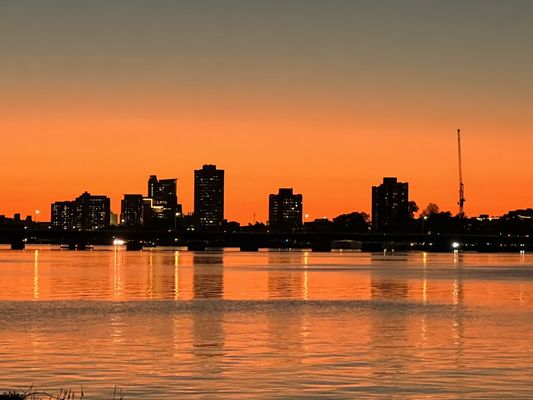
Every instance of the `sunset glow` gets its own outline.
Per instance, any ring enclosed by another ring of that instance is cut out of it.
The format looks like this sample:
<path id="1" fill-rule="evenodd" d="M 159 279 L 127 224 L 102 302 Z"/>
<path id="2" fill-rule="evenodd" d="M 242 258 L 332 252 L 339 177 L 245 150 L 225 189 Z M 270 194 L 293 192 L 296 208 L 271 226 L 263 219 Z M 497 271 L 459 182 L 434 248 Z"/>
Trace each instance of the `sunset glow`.
<path id="1" fill-rule="evenodd" d="M 193 171 L 208 162 L 226 170 L 226 218 L 246 223 L 267 218 L 269 194 L 281 187 L 292 187 L 304 196 L 304 209 L 311 219 L 354 211 L 370 211 L 370 187 L 379 183 L 383 176 L 395 176 L 410 183 L 410 196 L 421 208 L 434 201 L 444 210 L 457 211 L 456 128 L 463 131 L 464 172 L 467 215 L 496 214 L 533 205 L 533 170 L 530 166 L 533 120 L 530 110 L 533 97 L 531 40 L 533 32 L 528 16 L 533 7 L 528 1 L 512 2 L 521 6 L 510 9 L 502 2 L 483 2 L 484 8 L 456 1 L 442 2 L 340 2 L 333 8 L 326 2 L 215 2 L 165 2 L 153 8 L 142 2 L 93 2 L 80 4 L 58 1 L 46 6 L 36 3 L 30 8 L 13 1 L 0 7 L 0 48 L 10 55 L 0 65 L 0 136 L 2 140 L 0 213 L 31 215 L 42 209 L 40 219 L 47 220 L 52 201 L 74 198 L 84 191 L 111 196 L 113 212 L 118 212 L 123 193 L 145 193 L 149 174 L 178 179 L 178 195 L 186 213 L 193 209 Z"/>

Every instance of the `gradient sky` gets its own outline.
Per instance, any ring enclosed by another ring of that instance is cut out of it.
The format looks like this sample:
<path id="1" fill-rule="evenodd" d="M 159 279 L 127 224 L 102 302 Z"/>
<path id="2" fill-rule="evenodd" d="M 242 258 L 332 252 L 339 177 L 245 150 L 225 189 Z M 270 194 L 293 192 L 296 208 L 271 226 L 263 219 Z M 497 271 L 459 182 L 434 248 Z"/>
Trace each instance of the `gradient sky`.
<path id="1" fill-rule="evenodd" d="M 0 135 L 3 153 L 0 159 L 0 214 L 43 212 L 42 219 L 49 218 L 50 202 L 75 198 L 84 190 L 112 197 L 112 211 L 119 212 L 122 193 L 145 193 L 148 174 L 179 178 L 178 194 L 186 212 L 192 211 L 193 170 L 211 162 L 226 170 L 226 218 L 244 223 L 267 218 L 268 194 L 288 185 L 304 195 L 304 209 L 311 219 L 353 211 L 370 211 L 370 186 L 380 183 L 383 176 L 395 176 L 410 183 L 410 196 L 422 208 L 433 201 L 443 209 L 457 212 L 457 179 L 456 128 L 463 130 L 466 214 L 500 214 L 511 209 L 533 206 L 533 51 L 533 0 L 367 0 L 201 1 L 153 0 L 147 1 L 0 0 Z"/>

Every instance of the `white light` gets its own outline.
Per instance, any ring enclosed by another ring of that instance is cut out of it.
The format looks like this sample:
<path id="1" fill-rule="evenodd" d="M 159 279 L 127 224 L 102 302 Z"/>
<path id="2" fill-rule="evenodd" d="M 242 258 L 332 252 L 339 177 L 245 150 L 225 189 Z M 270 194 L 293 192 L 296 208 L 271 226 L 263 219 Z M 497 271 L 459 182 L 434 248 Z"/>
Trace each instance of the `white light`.
<path id="1" fill-rule="evenodd" d="M 453 242 L 452 244 L 452 248 L 454 249 L 458 249 L 460 247 L 460 243 L 457 242 Z"/>
<path id="2" fill-rule="evenodd" d="M 125 244 L 125 241 L 121 239 L 114 239 L 113 241 L 113 245 L 116 246 L 121 246 Z"/>

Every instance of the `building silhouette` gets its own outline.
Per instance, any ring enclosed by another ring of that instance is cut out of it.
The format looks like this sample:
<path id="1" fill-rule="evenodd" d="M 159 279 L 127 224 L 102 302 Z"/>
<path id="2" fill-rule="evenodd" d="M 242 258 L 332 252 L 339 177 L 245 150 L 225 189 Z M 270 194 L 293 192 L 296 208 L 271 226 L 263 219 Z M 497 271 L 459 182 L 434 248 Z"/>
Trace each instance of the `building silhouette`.
<path id="1" fill-rule="evenodd" d="M 121 202 L 121 207 L 120 224 L 124 226 L 131 227 L 142 226 L 144 223 L 144 198 L 142 194 L 125 194 L 123 199 Z"/>
<path id="2" fill-rule="evenodd" d="M 15 213 L 12 219 L 4 215 L 0 215 L 0 230 L 18 229 L 22 228 L 27 229 L 34 226 L 38 222 L 33 220 L 32 215 L 27 215 L 23 220 L 20 213 Z"/>
<path id="3" fill-rule="evenodd" d="M 76 219 L 76 209 L 75 202 L 71 201 L 59 201 L 52 204 L 51 209 L 51 224 L 53 228 L 64 230 L 75 230 L 77 226 Z"/>
<path id="4" fill-rule="evenodd" d="M 76 230 L 80 231 L 104 229 L 109 228 L 111 215 L 110 206 L 110 199 L 105 196 L 94 196 L 87 192 L 85 192 L 73 201 L 62 201 L 53 203 L 51 209 L 52 226 L 57 229 L 66 230 Z"/>
<path id="5" fill-rule="evenodd" d="M 203 165 L 202 169 L 196 170 L 194 175 L 195 179 L 194 184 L 194 216 L 197 222 L 199 230 L 221 230 L 224 222 L 224 170 L 217 169 L 215 165 Z"/>
<path id="6" fill-rule="evenodd" d="M 143 224 L 170 227 L 175 227 L 177 218 L 181 217 L 182 211 L 182 206 L 178 203 L 177 190 L 177 179 L 163 179 L 159 180 L 156 175 L 150 175 L 148 182 L 148 194 L 144 201 Z"/>
<path id="7" fill-rule="evenodd" d="M 372 187 L 372 226 L 375 231 L 387 232 L 400 229 L 409 217 L 408 209 L 409 205 L 408 194 L 408 183 L 398 182 L 396 177 L 385 177 L 381 185 Z"/>
<path id="8" fill-rule="evenodd" d="M 280 188 L 278 194 L 271 194 L 269 197 L 269 225 L 271 231 L 288 232 L 293 232 L 302 228 L 302 206 L 303 198 L 301 194 L 294 194 L 292 188 Z"/>
<path id="9" fill-rule="evenodd" d="M 150 175 L 148 182 L 147 198 L 155 198 L 159 192 L 159 181 L 156 175 Z"/>

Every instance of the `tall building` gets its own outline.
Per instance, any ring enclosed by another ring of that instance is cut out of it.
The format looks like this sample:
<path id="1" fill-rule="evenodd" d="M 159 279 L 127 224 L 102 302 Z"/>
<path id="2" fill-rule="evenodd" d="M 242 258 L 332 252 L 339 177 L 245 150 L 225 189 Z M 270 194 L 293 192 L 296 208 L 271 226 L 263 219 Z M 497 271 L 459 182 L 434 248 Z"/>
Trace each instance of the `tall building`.
<path id="1" fill-rule="evenodd" d="M 65 201 L 53 203 L 51 208 L 52 226 L 58 229 L 67 230 L 76 230 L 80 231 L 91 230 L 96 230 L 109 228 L 111 212 L 110 209 L 110 199 L 105 196 L 95 196 L 91 195 L 87 192 L 85 192 L 73 201 Z"/>
<path id="2" fill-rule="evenodd" d="M 147 197 L 150 198 L 155 198 L 157 194 L 159 191 L 159 181 L 156 175 L 150 175 L 148 182 L 148 192 Z"/>
<path id="3" fill-rule="evenodd" d="M 292 188 L 280 188 L 278 194 L 271 194 L 269 197 L 269 225 L 271 231 L 292 232 L 301 229 L 303 220 L 302 210 L 303 196 L 300 194 L 294 194 Z"/>
<path id="4" fill-rule="evenodd" d="M 125 194 L 123 199 L 121 202 L 121 212 L 120 221 L 121 225 L 129 227 L 142 226 L 144 221 L 143 215 L 144 213 L 144 199 L 143 195 L 139 194 Z"/>
<path id="5" fill-rule="evenodd" d="M 224 218 L 224 170 L 217 169 L 215 165 L 205 165 L 199 170 L 195 170 L 194 197 L 194 215 L 200 230 L 218 230 L 222 229 Z"/>
<path id="6" fill-rule="evenodd" d="M 398 182 L 396 177 L 385 177 L 381 185 L 372 187 L 372 226 L 374 230 L 384 232 L 396 230 L 401 230 L 402 225 L 409 217 L 408 183 Z"/>
<path id="7" fill-rule="evenodd" d="M 76 206 L 74 201 L 60 201 L 52 204 L 51 209 L 51 223 L 54 228 L 62 230 L 75 230 L 77 226 L 76 218 L 77 218 L 76 210 Z"/>
<path id="8" fill-rule="evenodd" d="M 148 182 L 148 195 L 145 201 L 145 206 L 144 223 L 154 223 L 158 225 L 162 224 L 171 227 L 175 227 L 177 218 L 181 217 L 182 211 L 181 205 L 178 203 L 177 190 L 177 179 L 163 179 L 159 180 L 156 175 L 150 175 Z"/>
<path id="9" fill-rule="evenodd" d="M 75 200 L 77 208 L 77 213 L 79 218 L 78 225 L 78 230 L 93 230 L 109 228 L 110 224 L 110 199 L 105 196 L 95 196 L 91 195 L 87 192 L 85 192 Z"/>

